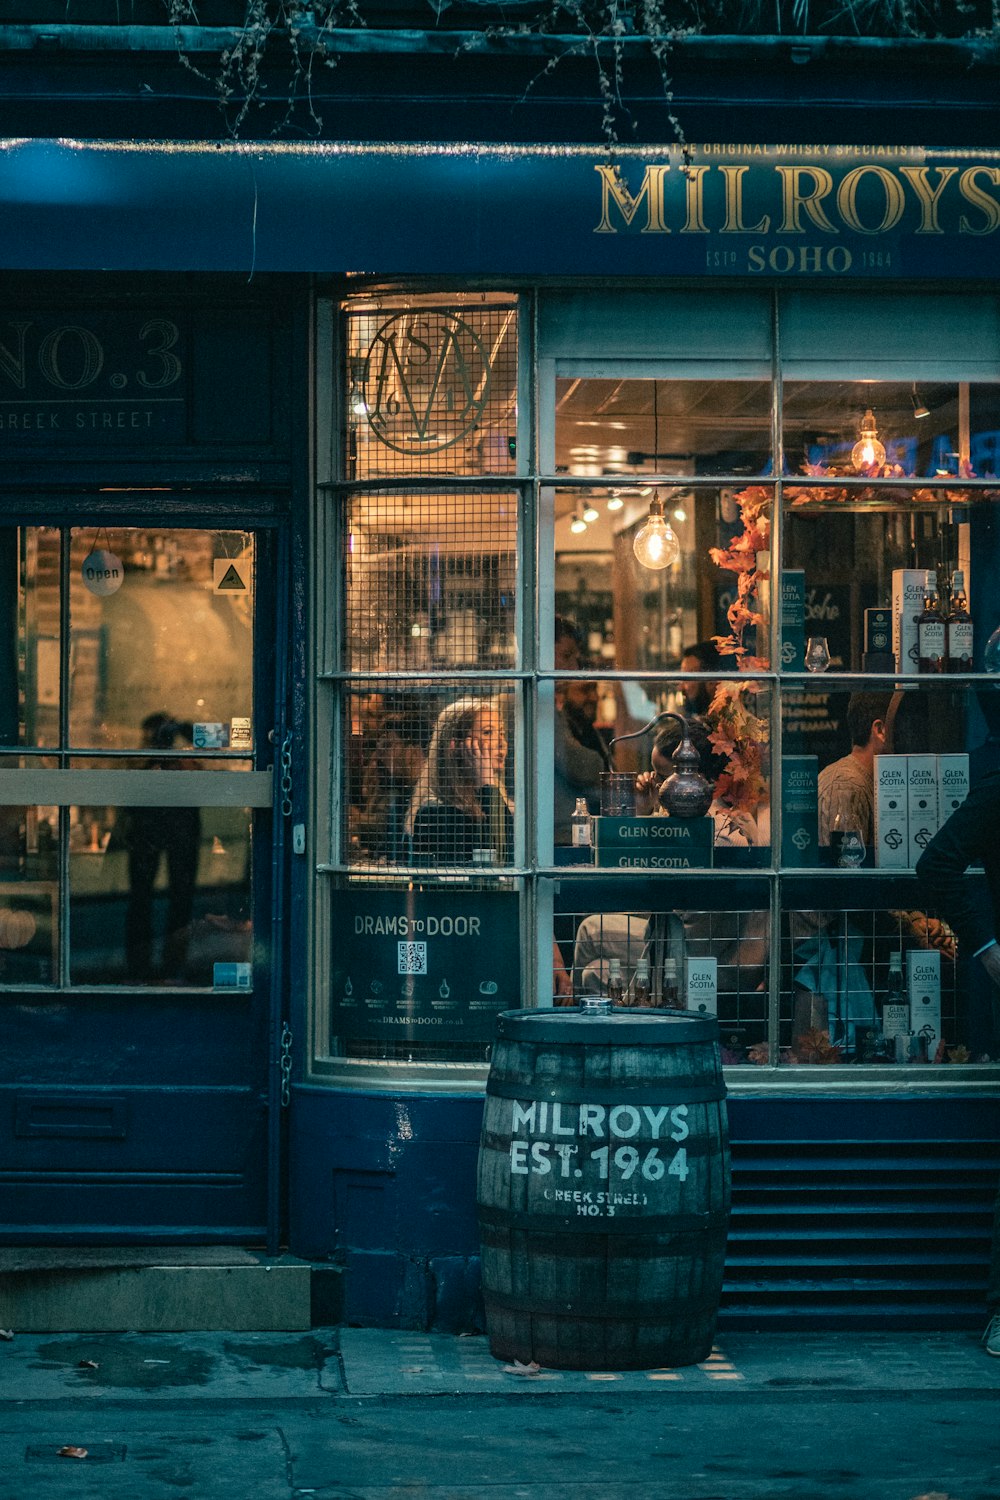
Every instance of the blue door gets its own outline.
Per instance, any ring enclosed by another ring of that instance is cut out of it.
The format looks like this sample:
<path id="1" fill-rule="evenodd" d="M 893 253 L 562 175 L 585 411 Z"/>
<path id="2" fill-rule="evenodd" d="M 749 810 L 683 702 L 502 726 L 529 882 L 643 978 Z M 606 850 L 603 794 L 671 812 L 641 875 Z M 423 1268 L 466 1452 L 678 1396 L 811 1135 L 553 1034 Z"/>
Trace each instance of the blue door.
<path id="1" fill-rule="evenodd" d="M 143 523 L 135 521 L 0 527 L 0 1094 L 0 1232 L 8 1243 L 219 1240 L 254 1244 L 264 1238 L 275 1185 L 269 1182 L 269 1041 L 273 1027 L 269 916 L 273 898 L 273 748 L 282 728 L 276 723 L 273 535 L 232 525 Z"/>

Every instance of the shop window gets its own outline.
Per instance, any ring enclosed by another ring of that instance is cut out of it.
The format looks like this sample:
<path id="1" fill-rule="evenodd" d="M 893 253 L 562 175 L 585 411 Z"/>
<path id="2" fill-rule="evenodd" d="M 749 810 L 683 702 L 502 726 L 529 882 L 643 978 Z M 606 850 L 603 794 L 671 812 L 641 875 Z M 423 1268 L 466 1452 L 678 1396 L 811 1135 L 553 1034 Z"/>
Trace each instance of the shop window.
<path id="1" fill-rule="evenodd" d="M 856 336 L 871 296 L 710 290 L 694 300 L 676 291 L 539 290 L 533 367 L 518 369 L 513 299 L 478 295 L 360 298 L 344 310 L 339 354 L 341 461 L 320 502 L 323 567 L 336 576 L 321 636 L 320 724 L 337 748 L 329 789 L 320 789 L 321 832 L 328 842 L 318 939 L 320 1073 L 342 1058 L 408 1065 L 483 1062 L 495 1004 L 564 1005 L 601 991 L 624 1003 L 701 1002 L 719 1016 L 726 1063 L 755 1081 L 789 1067 L 877 1084 L 915 1077 L 908 1069 L 985 1065 L 1000 1056 L 985 977 L 922 894 L 913 866 L 949 808 L 942 777 L 961 787 L 1000 765 L 1000 549 L 1000 383 L 995 366 L 996 299 L 881 297 L 878 347 Z M 449 804 L 426 780 L 433 734 L 465 705 L 486 713 L 505 754 L 489 775 L 510 832 L 494 840 L 484 808 L 473 823 L 488 837 L 453 838 L 446 851 L 414 838 L 418 808 Z M 934 815 L 880 845 L 874 810 L 892 759 L 934 779 Z M 495 947 L 519 958 L 500 978 L 473 968 L 470 949 L 433 948 L 426 935 L 442 915 L 482 924 L 495 900 Z M 962 650 L 925 663 L 911 641 L 931 573 L 937 596 L 927 607 L 961 624 Z M 706 802 L 686 819 L 663 793 L 685 728 Z M 878 758 L 855 755 L 864 713 L 881 723 Z M 469 375 L 477 359 L 490 365 L 488 381 Z"/>

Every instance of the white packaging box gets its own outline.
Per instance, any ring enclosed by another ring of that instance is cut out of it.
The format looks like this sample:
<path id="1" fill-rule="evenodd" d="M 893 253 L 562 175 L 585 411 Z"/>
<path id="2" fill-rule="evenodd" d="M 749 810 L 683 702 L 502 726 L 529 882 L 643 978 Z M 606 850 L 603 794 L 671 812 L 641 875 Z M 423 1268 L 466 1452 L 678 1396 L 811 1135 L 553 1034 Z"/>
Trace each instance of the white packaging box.
<path id="1" fill-rule="evenodd" d="M 938 804 L 938 827 L 964 802 L 970 788 L 969 757 L 967 753 L 950 753 L 937 756 Z"/>
<path id="2" fill-rule="evenodd" d="M 941 1037 L 940 953 L 936 950 L 911 950 L 906 954 L 908 995 L 912 1031 L 926 1038 L 928 1058 L 932 1062 Z"/>
<path id="3" fill-rule="evenodd" d="M 916 675 L 919 670 L 917 616 L 922 610 L 926 583 L 926 569 L 895 569 L 892 574 L 892 603 L 893 649 L 897 673 L 901 675 Z"/>
<path id="4" fill-rule="evenodd" d="M 686 959 L 685 998 L 685 1007 L 689 1012 L 717 1015 L 717 959 L 713 957 L 703 957 Z"/>
<path id="5" fill-rule="evenodd" d="M 938 829 L 938 780 L 937 757 L 931 753 L 911 754 L 906 757 L 907 769 L 908 865 L 913 867 Z"/>
<path id="6" fill-rule="evenodd" d="M 907 755 L 877 755 L 874 761 L 875 783 L 875 862 L 880 868 L 903 869 L 908 868 Z"/>

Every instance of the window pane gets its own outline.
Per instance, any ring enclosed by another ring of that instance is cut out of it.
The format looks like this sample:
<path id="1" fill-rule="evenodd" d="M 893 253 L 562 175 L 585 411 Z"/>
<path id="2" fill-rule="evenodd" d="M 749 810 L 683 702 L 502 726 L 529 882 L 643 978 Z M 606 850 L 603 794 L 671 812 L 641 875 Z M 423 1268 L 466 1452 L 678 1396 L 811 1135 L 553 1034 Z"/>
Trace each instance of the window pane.
<path id="1" fill-rule="evenodd" d="M 60 646 L 60 533 L 54 528 L 4 528 L 0 530 L 0 611 L 2 615 L 3 643 L 0 658 L 0 743 L 37 748 L 59 744 Z"/>
<path id="2" fill-rule="evenodd" d="M 954 383 L 913 379 L 901 381 L 787 381 L 783 388 L 783 423 L 785 459 L 788 473 L 823 473 L 853 477 L 875 474 L 930 477 L 960 474 L 961 402 L 968 398 L 968 459 L 973 475 L 987 478 L 1000 472 L 1000 385 L 978 384 L 962 387 Z M 871 428 L 872 437 L 867 440 L 861 428 Z"/>
<path id="3" fill-rule="evenodd" d="M 556 471 L 585 476 L 615 476 L 627 481 L 643 474 L 682 475 L 759 475 L 768 471 L 771 457 L 771 384 L 758 380 L 682 380 L 562 376 L 556 380 Z"/>
<path id="4" fill-rule="evenodd" d="M 446 304 L 431 298 L 384 299 L 376 306 L 353 306 L 346 315 L 347 368 L 345 425 L 348 435 L 348 478 L 428 474 L 506 474 L 515 472 L 517 421 L 517 306 L 508 299 L 485 296 L 450 299 Z"/>
<path id="5" fill-rule="evenodd" d="M 57 848 L 58 842 L 58 808 L 2 806 L 0 810 L 0 987 L 24 985 L 48 985 L 55 982 L 58 970 Z"/>
<path id="6" fill-rule="evenodd" d="M 765 903 L 759 910 L 743 905 L 725 912 L 684 905 L 682 888 L 673 887 L 679 905 L 666 907 L 667 889 L 660 883 L 655 909 L 617 910 L 612 889 L 600 910 L 583 910 L 569 881 L 559 894 L 554 919 L 554 1004 L 572 1004 L 589 995 L 617 995 L 617 977 L 621 975 L 621 1005 L 677 1008 L 718 1015 L 726 1063 L 766 1061 L 767 975 L 769 928 L 765 887 L 760 891 Z"/>
<path id="7" fill-rule="evenodd" d="M 959 962 L 953 935 L 927 912 L 912 908 L 858 909 L 848 895 L 848 908 L 786 911 L 782 935 L 782 994 L 779 1062 L 787 1065 L 856 1063 L 897 1065 L 959 1063 L 988 1060 L 993 1047 L 989 983 L 979 964 Z M 898 955 L 898 977 L 894 983 L 890 969 Z"/>
<path id="8" fill-rule="evenodd" d="M 514 750 L 516 696 L 512 683 L 469 681 L 412 681 L 394 686 L 376 680 L 352 685 L 344 697 L 344 730 L 348 751 L 346 772 L 347 848 L 349 863 L 431 868 L 510 865 L 516 862 L 515 833 L 516 770 Z"/>
<path id="9" fill-rule="evenodd" d="M 245 989 L 251 988 L 252 933 L 251 916 L 251 812 L 247 809 L 172 807 L 68 808 L 70 880 L 70 979 L 77 984 L 151 983 Z"/>
<path id="10" fill-rule="evenodd" d="M 346 616 L 346 664 L 355 671 L 485 668 L 500 669 L 516 665 L 517 497 L 514 492 L 471 492 L 436 494 L 392 492 L 351 496 L 345 520 Z"/>
<path id="11" fill-rule="evenodd" d="M 555 683 L 553 727 L 553 836 L 556 863 L 590 863 L 605 867 L 661 870 L 769 864 L 770 849 L 770 695 L 764 687 L 728 673 L 729 659 L 716 660 L 710 668 L 691 655 L 693 677 L 656 680 L 566 678 Z M 573 811 L 595 815 L 592 845 L 581 849 Z M 704 668 L 726 675 L 707 678 Z"/>
<path id="12" fill-rule="evenodd" d="M 251 748 L 254 554 L 252 537 L 245 532 L 87 529 L 72 532 L 70 567 L 70 742 L 74 747 L 166 749 L 190 748 Z"/>
<path id="13" fill-rule="evenodd" d="M 740 593 L 740 580 L 748 564 L 770 547 L 771 488 L 759 485 L 740 491 L 714 486 L 659 487 L 626 485 L 554 490 L 555 615 L 576 627 L 583 664 L 604 666 L 607 670 L 674 670 L 699 642 L 711 653 L 711 636 L 733 637 L 730 648 L 739 647 L 747 657 L 767 658 L 766 628 L 757 628 L 745 610 L 739 617 L 739 636 L 733 635 L 736 609 L 761 610 L 757 590 L 748 598 Z"/>

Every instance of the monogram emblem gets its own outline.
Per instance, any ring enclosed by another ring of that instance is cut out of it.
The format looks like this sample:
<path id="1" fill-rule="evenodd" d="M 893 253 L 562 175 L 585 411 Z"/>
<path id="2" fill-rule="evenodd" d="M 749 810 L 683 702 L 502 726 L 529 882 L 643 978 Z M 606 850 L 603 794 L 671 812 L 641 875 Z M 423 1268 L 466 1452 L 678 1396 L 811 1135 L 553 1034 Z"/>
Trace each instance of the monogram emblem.
<path id="1" fill-rule="evenodd" d="M 480 338 L 468 323 L 449 312 L 413 311 L 392 316 L 378 329 L 366 357 L 364 392 L 367 420 L 381 442 L 398 452 L 412 455 L 442 451 L 453 445 L 475 428 L 487 403 L 491 370 L 489 356 Z"/>

